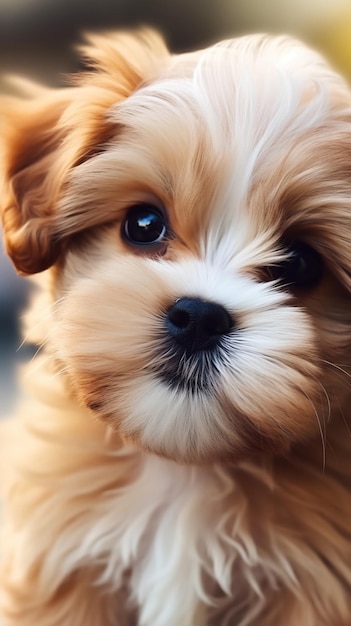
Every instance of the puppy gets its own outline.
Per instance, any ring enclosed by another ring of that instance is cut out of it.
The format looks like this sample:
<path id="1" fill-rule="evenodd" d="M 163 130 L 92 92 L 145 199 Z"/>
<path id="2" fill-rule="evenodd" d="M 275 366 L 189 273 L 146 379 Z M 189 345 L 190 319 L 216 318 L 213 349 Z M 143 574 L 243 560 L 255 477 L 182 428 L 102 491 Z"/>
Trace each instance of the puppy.
<path id="1" fill-rule="evenodd" d="M 27 88 L 23 98 L 2 97 L 2 218 L 7 250 L 20 274 L 37 274 L 43 292 L 27 321 L 26 337 L 42 347 L 23 379 L 27 390 L 17 417 L 4 423 L 1 430 L 2 500 L 0 583 L 0 613 L 2 626 L 351 626 L 351 373 L 351 92 L 345 83 L 317 53 L 286 37 L 246 36 L 193 53 L 171 56 L 158 34 L 147 31 L 90 36 L 83 52 L 88 67 L 65 89 Z"/>

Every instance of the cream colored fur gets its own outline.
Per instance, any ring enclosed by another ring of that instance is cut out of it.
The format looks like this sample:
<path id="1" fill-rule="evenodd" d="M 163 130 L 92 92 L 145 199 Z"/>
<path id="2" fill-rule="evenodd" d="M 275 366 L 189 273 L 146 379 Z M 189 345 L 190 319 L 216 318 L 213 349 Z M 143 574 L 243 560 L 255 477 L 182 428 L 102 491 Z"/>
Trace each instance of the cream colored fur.
<path id="1" fill-rule="evenodd" d="M 171 57 L 158 35 L 143 30 L 140 34 L 109 34 L 91 37 L 85 53 L 93 67 L 66 90 L 35 90 L 25 99 L 2 98 L 2 214 L 7 249 L 20 273 L 37 273 L 41 293 L 27 318 L 26 337 L 42 347 L 22 377 L 24 394 L 15 416 L 0 426 L 2 509 L 0 555 L 0 626 L 351 626 L 351 404 L 350 381 L 351 349 L 351 93 L 318 54 L 289 39 L 251 36 L 229 41 L 196 53 Z M 198 392 L 168 386 L 159 376 L 173 355 L 165 347 L 164 315 L 179 297 L 196 297 L 221 303 L 237 322 L 215 359 L 198 369 L 188 359 L 178 365 L 184 378 L 193 379 Z M 285 239 L 303 239 L 324 257 L 323 279 L 315 288 L 296 292 L 274 281 L 267 270 L 286 258 Z M 148 201 L 167 213 L 173 234 L 161 249 L 141 253 L 124 241 L 120 229 L 129 206 Z M 208 368 L 211 393 L 201 390 Z"/>

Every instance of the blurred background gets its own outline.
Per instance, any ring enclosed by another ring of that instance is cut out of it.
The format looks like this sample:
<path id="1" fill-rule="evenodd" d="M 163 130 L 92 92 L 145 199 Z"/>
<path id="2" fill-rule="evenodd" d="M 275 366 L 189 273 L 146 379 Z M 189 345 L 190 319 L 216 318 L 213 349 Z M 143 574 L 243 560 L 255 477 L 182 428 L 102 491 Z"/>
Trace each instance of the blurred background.
<path id="1" fill-rule="evenodd" d="M 244 33 L 262 31 L 292 34 L 319 48 L 330 58 L 331 62 L 351 79 L 351 0 L 0 0 L 0 74 L 18 73 L 52 85 L 65 84 L 65 74 L 80 67 L 74 51 L 74 44 L 80 41 L 80 33 L 85 30 L 107 29 L 131 27 L 146 24 L 154 26 L 161 30 L 173 52 L 184 51 L 208 45 L 218 40 Z M 15 373 L 19 362 L 26 360 L 34 353 L 34 347 L 20 345 L 19 319 L 29 293 L 29 282 L 16 276 L 0 245 L 0 417 L 10 411 L 18 393 Z M 6 88 L 0 78 L 0 90 Z"/>

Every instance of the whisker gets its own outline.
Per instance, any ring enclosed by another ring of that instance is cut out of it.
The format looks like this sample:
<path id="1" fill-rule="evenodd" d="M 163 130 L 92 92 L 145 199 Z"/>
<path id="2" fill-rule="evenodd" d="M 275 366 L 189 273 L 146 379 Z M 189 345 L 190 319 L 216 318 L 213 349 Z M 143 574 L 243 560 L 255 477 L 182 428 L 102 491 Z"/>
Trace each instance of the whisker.
<path id="1" fill-rule="evenodd" d="M 303 392 L 306 397 L 310 403 L 315 415 L 320 435 L 321 439 L 322 447 L 322 461 L 323 459 L 322 468 L 324 474 L 326 467 L 326 449 L 327 439 L 326 428 L 323 429 L 322 422 L 319 415 L 317 410 L 313 402 L 307 393 Z M 325 390 L 321 384 L 321 387 Z M 329 404 L 330 407 L 330 401 Z M 327 395 L 328 398 L 328 394 Z"/>
<path id="2" fill-rule="evenodd" d="M 349 378 L 351 378 L 351 374 L 344 369 L 344 368 L 334 363 L 324 359 L 322 359 L 321 362 L 326 364 L 336 369 L 342 373 Z M 350 367 L 349 365 L 348 367 Z"/>
<path id="3" fill-rule="evenodd" d="M 37 329 L 41 327 L 45 321 L 50 320 L 52 311 L 57 305 L 61 303 L 66 299 L 67 299 L 67 295 L 64 295 L 59 298 L 45 307 L 44 311 L 41 312 L 40 319 L 38 322 L 32 325 L 30 330 L 25 334 L 21 342 L 15 351 L 18 352 L 23 348 L 26 343 L 32 343 L 29 338 L 34 335 Z M 47 335 L 40 344 L 38 351 L 45 345 L 48 339 L 48 335 Z M 38 354 L 36 352 L 33 358 Z"/>
<path id="4" fill-rule="evenodd" d="M 47 337 L 37 348 L 37 349 L 33 355 L 32 356 L 29 362 L 32 363 L 41 351 L 45 346 L 48 340 Z"/>
<path id="5" fill-rule="evenodd" d="M 25 370 L 24 376 L 25 378 L 30 377 L 35 373 L 41 369 L 43 365 L 43 363 L 49 363 L 51 360 L 51 356 L 50 356 L 46 354 L 44 358 L 44 356 L 40 359 L 36 361 L 33 357 L 30 361 L 31 366 L 29 369 Z"/>
<path id="6" fill-rule="evenodd" d="M 340 415 L 341 415 L 346 432 L 350 439 L 351 439 L 351 432 L 350 427 L 347 421 L 343 411 L 340 405 L 339 404 Z"/>
<path id="7" fill-rule="evenodd" d="M 330 421 L 332 412 L 331 409 L 331 403 L 328 392 L 327 391 L 324 386 L 320 381 L 316 380 L 319 386 L 322 390 L 327 402 L 328 411 L 327 416 L 326 423 L 328 423 Z"/>

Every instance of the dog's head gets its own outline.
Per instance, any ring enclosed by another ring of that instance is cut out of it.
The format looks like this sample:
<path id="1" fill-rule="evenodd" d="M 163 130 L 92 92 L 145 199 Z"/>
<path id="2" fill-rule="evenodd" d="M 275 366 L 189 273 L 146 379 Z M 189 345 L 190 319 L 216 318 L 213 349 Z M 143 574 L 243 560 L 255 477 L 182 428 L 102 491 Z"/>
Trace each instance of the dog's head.
<path id="1" fill-rule="evenodd" d="M 92 37 L 85 51 L 92 65 L 68 90 L 40 91 L 27 100 L 3 99 L 4 147 L 3 223 L 8 251 L 19 271 L 30 275 L 53 266 L 53 317 L 49 340 L 57 360 L 65 368 L 74 392 L 95 414 L 145 449 L 180 461 L 195 462 L 233 458 L 259 450 L 282 452 L 292 444 L 316 436 L 342 401 L 343 373 L 350 361 L 351 217 L 351 96 L 346 85 L 317 54 L 291 39 L 250 36 L 225 42 L 200 52 L 172 57 L 156 35 L 146 33 Z"/>

